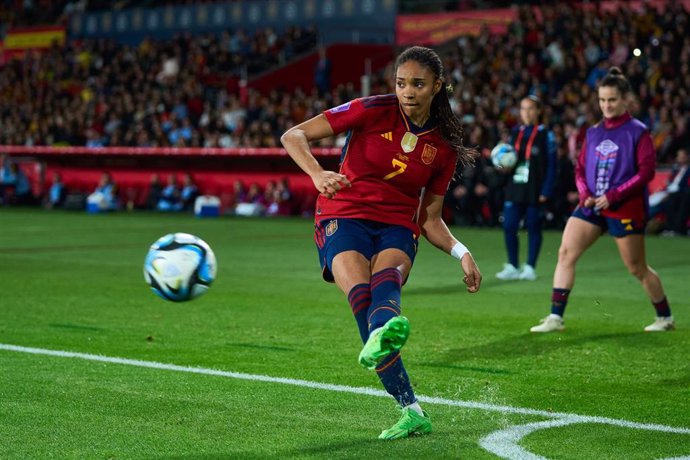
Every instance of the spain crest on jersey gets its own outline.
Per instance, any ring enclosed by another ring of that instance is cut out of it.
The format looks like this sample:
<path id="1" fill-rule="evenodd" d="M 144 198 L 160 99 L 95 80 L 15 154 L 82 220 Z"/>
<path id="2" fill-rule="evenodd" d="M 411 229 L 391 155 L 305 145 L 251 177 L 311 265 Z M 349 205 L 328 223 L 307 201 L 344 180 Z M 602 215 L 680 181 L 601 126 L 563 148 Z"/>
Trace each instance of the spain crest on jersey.
<path id="1" fill-rule="evenodd" d="M 432 163 L 435 157 L 438 149 L 428 144 L 425 144 L 422 152 L 421 159 L 424 164 L 429 165 Z"/>

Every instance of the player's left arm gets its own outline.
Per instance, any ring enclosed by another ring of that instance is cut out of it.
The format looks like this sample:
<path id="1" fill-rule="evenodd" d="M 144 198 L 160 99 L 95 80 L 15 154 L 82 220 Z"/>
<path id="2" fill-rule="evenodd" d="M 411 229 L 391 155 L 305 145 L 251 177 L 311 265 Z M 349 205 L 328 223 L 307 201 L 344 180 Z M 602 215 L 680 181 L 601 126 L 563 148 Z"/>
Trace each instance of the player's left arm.
<path id="1" fill-rule="evenodd" d="M 468 292 L 473 293 L 478 291 L 480 287 L 482 276 L 476 263 L 468 249 L 454 237 L 442 219 L 442 210 L 444 197 L 427 191 L 424 195 L 420 208 L 420 215 L 419 222 L 423 236 L 432 244 L 441 250 L 460 259 L 460 264 L 465 276 L 463 280 L 467 287 Z"/>
<path id="2" fill-rule="evenodd" d="M 604 210 L 610 206 L 621 202 L 643 189 L 653 178 L 655 174 L 656 155 L 652 139 L 648 131 L 645 131 L 640 137 L 637 144 L 635 154 L 637 169 L 637 173 L 621 185 L 601 196 L 596 199 L 596 206 Z"/>
<path id="3" fill-rule="evenodd" d="M 547 145 L 546 153 L 547 157 L 545 177 L 541 187 L 539 201 L 543 203 L 547 201 L 547 199 L 551 198 L 556 178 L 557 166 L 557 147 L 554 135 L 551 131 L 547 131 L 546 140 L 546 147 Z"/>

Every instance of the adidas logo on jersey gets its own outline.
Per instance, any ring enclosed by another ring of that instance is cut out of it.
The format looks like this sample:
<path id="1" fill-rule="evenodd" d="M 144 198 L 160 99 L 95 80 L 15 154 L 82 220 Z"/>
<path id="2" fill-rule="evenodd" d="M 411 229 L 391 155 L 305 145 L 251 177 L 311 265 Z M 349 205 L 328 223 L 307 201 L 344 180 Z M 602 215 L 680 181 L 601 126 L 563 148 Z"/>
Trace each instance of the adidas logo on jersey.
<path id="1" fill-rule="evenodd" d="M 381 138 L 382 137 L 389 141 L 392 141 L 392 132 L 387 132 L 382 134 L 381 133 Z"/>

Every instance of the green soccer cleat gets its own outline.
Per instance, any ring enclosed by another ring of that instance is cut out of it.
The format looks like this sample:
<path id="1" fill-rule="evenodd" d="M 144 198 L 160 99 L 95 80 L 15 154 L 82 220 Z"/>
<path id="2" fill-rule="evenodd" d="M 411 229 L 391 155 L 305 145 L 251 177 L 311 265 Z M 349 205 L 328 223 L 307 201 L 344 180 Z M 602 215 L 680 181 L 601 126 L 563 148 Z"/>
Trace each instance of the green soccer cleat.
<path id="1" fill-rule="evenodd" d="M 369 338 L 360 352 L 358 360 L 361 365 L 369 369 L 374 370 L 377 366 L 386 356 L 399 350 L 403 347 L 407 340 L 409 335 L 409 322 L 406 317 L 401 316 L 397 316 L 392 318 L 381 327 L 372 332 Z"/>
<path id="2" fill-rule="evenodd" d="M 391 440 L 396 439 L 406 438 L 413 435 L 420 435 L 432 433 L 432 426 L 430 418 L 425 411 L 421 416 L 414 410 L 409 407 L 401 408 L 402 412 L 402 415 L 399 421 L 389 429 L 385 430 L 379 435 L 379 439 Z"/>

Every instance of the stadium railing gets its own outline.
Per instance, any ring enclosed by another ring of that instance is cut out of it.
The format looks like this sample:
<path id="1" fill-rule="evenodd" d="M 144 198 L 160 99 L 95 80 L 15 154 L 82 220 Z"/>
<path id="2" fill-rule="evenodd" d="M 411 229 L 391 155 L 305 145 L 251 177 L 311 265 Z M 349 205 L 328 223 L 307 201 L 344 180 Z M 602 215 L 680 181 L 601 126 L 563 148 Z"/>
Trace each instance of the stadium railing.
<path id="1" fill-rule="evenodd" d="M 159 174 L 164 183 L 168 175 L 173 174 L 180 176 L 185 173 L 192 174 L 201 194 L 219 196 L 225 207 L 232 201 L 233 182 L 240 180 L 246 184 L 256 183 L 263 188 L 267 182 L 287 178 L 298 210 L 308 208 L 318 195 L 309 176 L 303 173 L 282 148 L 200 148 L 152 147 L 103 147 L 97 148 L 81 146 L 22 146 L 0 145 L 0 154 L 6 154 L 18 163 L 31 182 L 34 195 L 38 197 L 43 195 L 51 184 L 53 173 L 58 172 L 69 191 L 86 194 L 93 191 L 103 171 L 110 172 L 118 186 L 121 201 L 135 207 L 144 207 L 152 175 Z M 313 148 L 313 152 L 325 167 L 337 170 L 341 152 L 340 148 Z"/>

